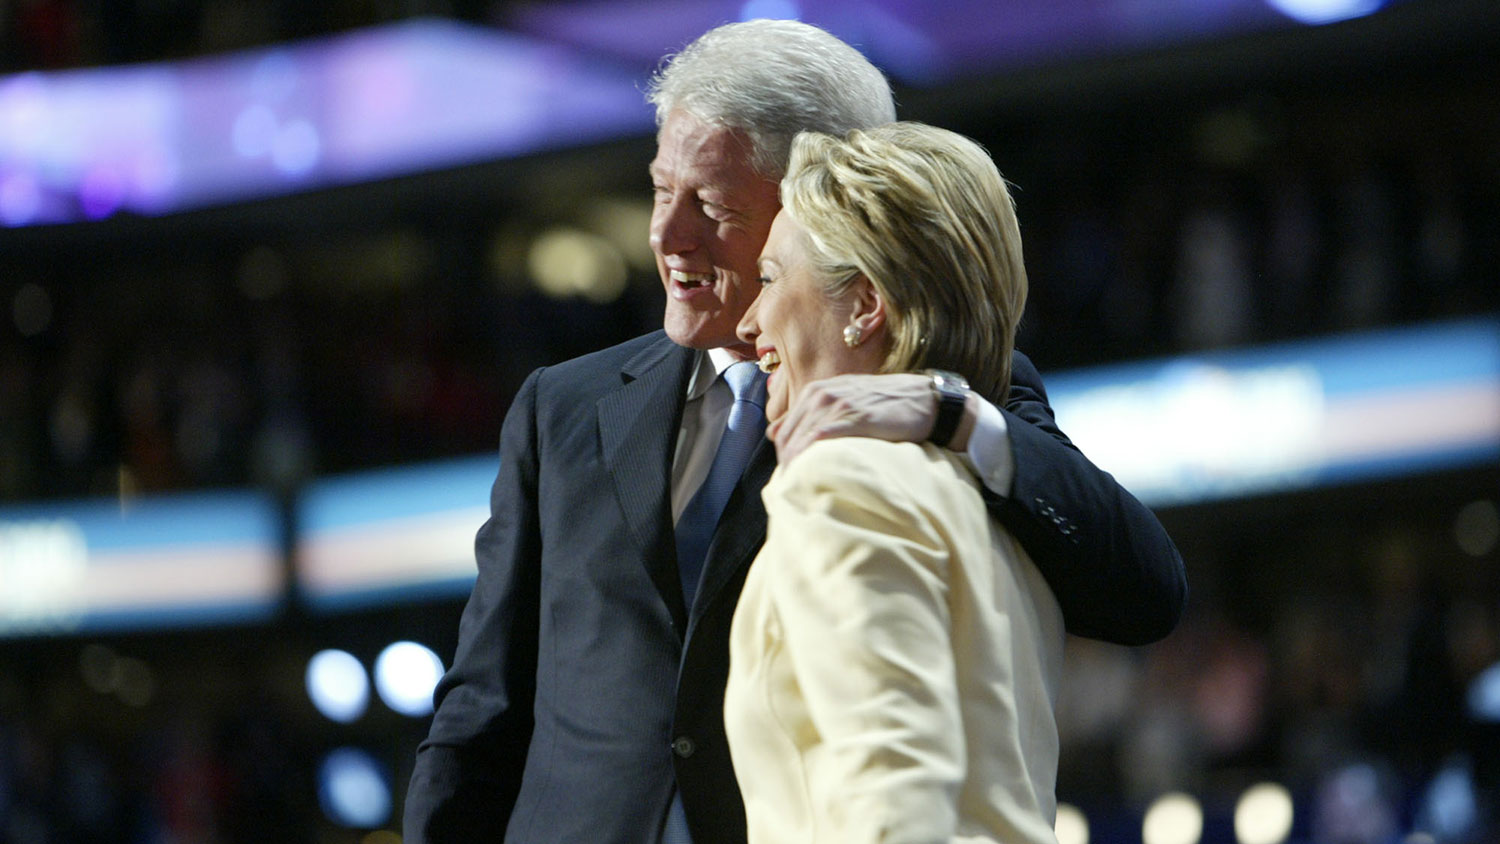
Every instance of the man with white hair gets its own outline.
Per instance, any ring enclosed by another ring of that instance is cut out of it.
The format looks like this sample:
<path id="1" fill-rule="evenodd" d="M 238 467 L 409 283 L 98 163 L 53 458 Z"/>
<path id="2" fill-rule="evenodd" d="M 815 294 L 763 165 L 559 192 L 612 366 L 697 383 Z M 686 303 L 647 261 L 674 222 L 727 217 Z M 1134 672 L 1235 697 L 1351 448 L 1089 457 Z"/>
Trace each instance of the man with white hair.
<path id="1" fill-rule="evenodd" d="M 713 29 L 676 55 L 654 79 L 649 95 L 658 112 L 658 152 L 650 168 L 655 195 L 650 238 L 666 293 L 665 330 L 533 373 L 518 392 L 502 429 L 500 470 L 491 494 L 491 516 L 475 540 L 479 576 L 463 616 L 454 664 L 437 689 L 434 723 L 420 750 L 407 797 L 405 828 L 407 842 L 511 841 L 657 844 L 744 842 L 745 819 L 724 736 L 722 713 L 730 623 L 747 568 L 764 538 L 766 518 L 758 493 L 775 466 L 818 437 L 851 434 L 932 441 L 969 454 L 988 500 L 1047 576 L 1072 632 L 1132 645 L 1159 639 L 1174 627 L 1186 595 L 1181 558 L 1153 515 L 1068 443 L 1055 424 L 1034 368 L 1018 353 L 1009 397 L 978 397 L 956 376 L 885 375 L 815 384 L 728 482 L 727 501 L 713 505 L 705 527 L 700 505 L 732 440 L 742 436 L 740 387 L 726 387 L 726 371 L 754 355 L 735 336 L 736 325 L 760 289 L 756 262 L 774 216 L 792 137 L 805 129 L 837 134 L 895 119 L 889 83 L 859 52 L 818 28 L 791 21 L 752 21 Z M 705 536 L 696 551 L 683 538 L 701 531 Z"/>

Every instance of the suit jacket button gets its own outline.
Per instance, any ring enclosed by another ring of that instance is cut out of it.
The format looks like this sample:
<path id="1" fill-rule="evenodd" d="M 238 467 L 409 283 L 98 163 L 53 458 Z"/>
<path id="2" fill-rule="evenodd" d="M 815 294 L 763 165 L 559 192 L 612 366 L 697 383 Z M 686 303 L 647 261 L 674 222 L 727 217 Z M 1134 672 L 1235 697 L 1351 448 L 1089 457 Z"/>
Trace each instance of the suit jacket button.
<path id="1" fill-rule="evenodd" d="M 694 742 L 689 737 L 682 736 L 675 739 L 672 743 L 672 749 L 677 756 L 685 759 L 691 757 L 695 751 L 696 747 Z"/>

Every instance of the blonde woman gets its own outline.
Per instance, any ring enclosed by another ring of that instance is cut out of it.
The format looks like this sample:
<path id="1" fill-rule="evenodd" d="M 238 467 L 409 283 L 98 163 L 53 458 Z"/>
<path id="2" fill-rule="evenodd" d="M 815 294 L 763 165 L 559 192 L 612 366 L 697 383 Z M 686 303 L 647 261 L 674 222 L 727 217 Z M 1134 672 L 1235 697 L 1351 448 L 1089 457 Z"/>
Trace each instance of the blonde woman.
<path id="1" fill-rule="evenodd" d="M 725 723 L 752 844 L 984 841 L 1053 842 L 1058 741 L 1053 711 L 1064 637 L 1062 614 L 1045 581 L 1020 545 L 987 510 L 978 483 L 955 452 L 930 445 L 855 438 L 820 441 L 780 467 L 763 491 L 769 522 L 766 540 L 748 575 L 731 630 Z M 964 372 L 976 394 L 1006 395 L 1013 338 L 1028 289 L 1017 222 L 1007 187 L 983 148 L 960 135 L 920 124 L 896 123 L 839 138 L 806 132 L 795 139 L 776 217 L 760 259 L 763 288 L 738 327 L 769 374 L 767 417 L 780 417 L 804 385 L 835 374 L 937 371 Z"/>

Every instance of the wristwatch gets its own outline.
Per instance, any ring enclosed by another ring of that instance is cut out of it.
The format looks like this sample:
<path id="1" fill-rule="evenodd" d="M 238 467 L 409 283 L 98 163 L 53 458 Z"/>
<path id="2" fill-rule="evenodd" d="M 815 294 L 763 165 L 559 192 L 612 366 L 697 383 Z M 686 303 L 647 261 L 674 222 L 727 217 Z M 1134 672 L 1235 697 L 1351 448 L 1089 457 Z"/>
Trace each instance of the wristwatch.
<path id="1" fill-rule="evenodd" d="M 968 381 L 960 375 L 949 371 L 930 369 L 925 372 L 931 377 L 933 391 L 938 403 L 936 420 L 928 437 L 929 441 L 941 447 L 948 447 L 963 417 L 969 389 Z"/>

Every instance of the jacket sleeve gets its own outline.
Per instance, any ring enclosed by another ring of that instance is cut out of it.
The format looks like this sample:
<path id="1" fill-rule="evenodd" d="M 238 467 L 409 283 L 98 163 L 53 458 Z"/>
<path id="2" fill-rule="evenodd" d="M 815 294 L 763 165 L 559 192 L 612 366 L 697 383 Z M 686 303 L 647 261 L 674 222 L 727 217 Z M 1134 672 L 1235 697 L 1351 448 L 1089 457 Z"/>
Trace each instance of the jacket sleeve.
<path id="1" fill-rule="evenodd" d="M 1024 354 L 1014 352 L 1011 389 L 1004 409 L 1016 469 L 1009 496 L 984 492 L 990 508 L 1017 537 L 1047 579 L 1062 609 L 1068 633 L 1125 645 L 1145 645 L 1168 635 L 1181 617 L 1188 593 L 1182 556 L 1154 514 L 1074 446 L 1057 426 L 1038 372 Z"/>
<path id="2" fill-rule="evenodd" d="M 404 808 L 404 840 L 411 843 L 501 841 L 518 793 L 531 734 L 538 638 L 540 539 L 537 504 L 538 448 L 536 413 L 539 369 L 521 387 L 502 426 L 499 471 L 491 490 L 490 516 L 475 538 L 478 578 L 461 620 L 454 664 L 436 687 L 434 717 L 427 739 L 420 745 Z"/>

